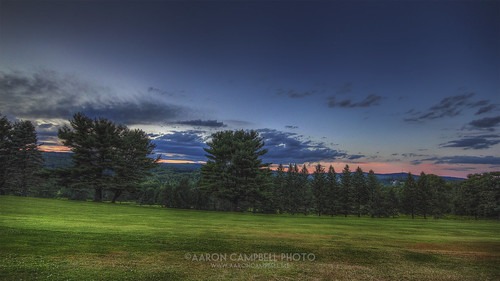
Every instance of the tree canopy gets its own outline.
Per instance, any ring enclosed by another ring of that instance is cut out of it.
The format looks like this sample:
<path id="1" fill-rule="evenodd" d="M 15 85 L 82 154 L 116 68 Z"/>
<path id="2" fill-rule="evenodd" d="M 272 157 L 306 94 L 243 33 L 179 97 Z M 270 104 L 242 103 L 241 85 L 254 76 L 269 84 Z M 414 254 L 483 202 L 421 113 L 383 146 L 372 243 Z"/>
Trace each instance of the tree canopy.
<path id="1" fill-rule="evenodd" d="M 73 166 L 61 170 L 68 180 L 72 188 L 90 188 L 95 190 L 94 201 L 101 202 L 103 189 L 114 192 L 113 203 L 124 190 L 133 192 L 137 189 L 138 185 L 155 165 L 160 158 L 151 158 L 155 146 L 143 130 L 130 130 L 125 126 L 103 118 L 92 119 L 81 113 L 76 113 L 70 121 L 70 126 L 65 126 L 58 131 L 58 135 L 63 144 L 71 148 L 72 152 Z"/>
<path id="2" fill-rule="evenodd" d="M 208 148 L 204 148 L 208 159 L 206 164 L 202 166 L 202 172 L 201 185 L 211 193 L 220 199 L 227 200 L 232 211 L 236 211 L 240 210 L 240 203 L 244 202 L 253 205 L 264 199 L 266 180 L 265 175 L 270 173 L 266 168 L 269 167 L 269 163 L 263 163 L 261 157 L 267 153 L 267 149 L 263 149 L 264 144 L 263 140 L 256 131 L 249 131 L 239 130 L 237 131 L 221 131 L 213 134 L 211 141 L 207 142 Z"/>

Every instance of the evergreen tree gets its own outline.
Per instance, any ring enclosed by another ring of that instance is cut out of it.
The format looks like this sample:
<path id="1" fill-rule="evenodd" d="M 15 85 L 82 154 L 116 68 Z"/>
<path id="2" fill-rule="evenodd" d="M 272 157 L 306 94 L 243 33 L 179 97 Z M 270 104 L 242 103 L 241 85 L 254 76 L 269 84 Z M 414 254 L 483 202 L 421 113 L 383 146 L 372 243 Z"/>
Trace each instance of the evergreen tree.
<path id="1" fill-rule="evenodd" d="M 299 170 L 297 164 L 289 164 L 286 175 L 286 187 L 285 200 L 286 204 L 285 209 L 293 215 L 300 211 L 300 206 L 302 198 L 300 194 L 299 177 Z"/>
<path id="2" fill-rule="evenodd" d="M 274 191 L 273 197 L 275 206 L 278 210 L 281 215 L 285 210 L 286 200 L 285 196 L 286 192 L 286 181 L 284 167 L 282 164 L 279 164 L 274 177 L 274 187 L 273 191 Z"/>
<path id="3" fill-rule="evenodd" d="M 416 185 L 417 201 L 416 205 L 417 209 L 424 217 L 424 219 L 427 219 L 427 214 L 431 214 L 431 197 L 432 195 L 427 175 L 423 172 L 421 172 L 420 176 L 417 181 Z"/>
<path id="4" fill-rule="evenodd" d="M 311 204 L 312 200 L 312 193 L 310 188 L 309 179 L 309 172 L 305 164 L 303 164 L 303 166 L 300 172 L 298 179 L 298 187 L 297 198 L 296 202 L 298 203 L 299 209 L 304 215 L 308 215 L 308 209 Z"/>
<path id="5" fill-rule="evenodd" d="M 134 191 L 147 173 L 159 159 L 148 158 L 155 146 L 141 129 L 130 131 L 126 126 L 118 125 L 111 121 L 103 118 L 92 119 L 81 113 L 76 113 L 70 121 L 70 126 L 65 126 L 58 131 L 58 135 L 64 145 L 71 147 L 72 152 L 73 166 L 58 170 L 59 174 L 66 174 L 69 179 L 70 186 L 77 189 L 88 188 L 95 189 L 94 201 L 99 202 L 103 201 L 103 190 L 109 190 L 114 192 L 113 203 L 124 190 Z"/>
<path id="6" fill-rule="evenodd" d="M 385 193 L 384 199 L 384 208 L 385 212 L 388 216 L 392 216 L 393 218 L 398 214 L 400 202 L 399 204 L 399 198 L 394 186 L 388 186 Z"/>
<path id="7" fill-rule="evenodd" d="M 350 169 L 348 165 L 346 165 L 343 170 L 341 177 L 339 193 L 339 203 L 340 213 L 344 214 L 345 218 L 351 211 L 351 197 L 352 181 L 352 177 Z"/>
<path id="8" fill-rule="evenodd" d="M 328 210 L 329 214 L 333 216 L 339 212 L 339 182 L 338 182 L 336 173 L 333 166 L 331 165 L 330 165 L 327 176 L 326 180 L 327 190 L 327 200 Z"/>
<path id="9" fill-rule="evenodd" d="M 352 177 L 353 193 L 353 200 L 354 210 L 359 218 L 365 212 L 366 204 L 368 200 L 368 196 L 366 184 L 366 179 L 362 170 L 359 166 Z"/>
<path id="10" fill-rule="evenodd" d="M 206 144 L 210 147 L 204 149 L 208 154 L 207 156 L 208 160 L 206 164 L 202 166 L 202 174 L 201 185 L 208 190 L 218 198 L 223 200 L 227 200 L 231 205 L 231 210 L 236 211 L 240 210 L 240 203 L 247 201 L 253 205 L 263 196 L 262 189 L 263 180 L 267 176 L 261 176 L 264 174 L 269 175 L 268 171 L 262 170 L 271 164 L 263 163 L 260 157 L 267 153 L 267 149 L 262 149 L 264 145 L 263 140 L 256 131 L 248 131 L 240 130 L 238 131 L 224 131 L 213 133 L 211 141 Z"/>
<path id="11" fill-rule="evenodd" d="M 402 195 L 402 203 L 404 207 L 405 212 L 412 215 L 412 219 L 414 219 L 416 211 L 417 211 L 418 197 L 417 188 L 415 181 L 412 174 L 410 173 L 409 173 L 406 179 Z"/>
<path id="12" fill-rule="evenodd" d="M 430 208 L 429 212 L 432 214 L 434 219 L 437 219 L 444 214 L 449 211 L 450 207 L 451 197 L 450 198 L 451 193 L 451 189 L 448 189 L 448 185 L 447 185 L 445 180 L 437 175 L 430 174 L 426 176 L 430 190 L 431 195 L 430 198 L 430 202 L 429 206 Z"/>
<path id="13" fill-rule="evenodd" d="M 148 157 L 153 154 L 155 146 L 144 131 L 138 129 L 130 130 L 127 128 L 121 128 L 119 125 L 117 132 L 119 132 L 117 142 L 118 146 L 114 150 L 115 155 L 112 169 L 115 171 L 113 184 L 111 185 L 110 189 L 114 194 L 111 202 L 114 203 L 123 192 L 124 190 L 132 193 L 137 191 L 137 187 L 139 183 L 144 181 L 147 175 L 151 175 L 150 171 L 157 166 L 158 158 L 154 158 Z"/>
<path id="14" fill-rule="evenodd" d="M 10 165 L 12 149 L 11 151 L 12 143 L 12 125 L 10 121 L 4 116 L 0 116 L 0 176 L 0 195 L 4 195 L 7 194 L 7 181 L 9 177 L 8 172 Z"/>
<path id="15" fill-rule="evenodd" d="M 325 175 L 325 171 L 321 164 L 317 164 L 314 171 L 312 183 L 312 187 L 314 198 L 315 207 L 316 211 L 319 216 L 327 212 L 328 204 L 328 192 Z"/>
<path id="16" fill-rule="evenodd" d="M 21 121 L 15 123 L 12 129 L 12 152 L 10 153 L 9 170 L 9 181 L 16 194 L 24 196 L 28 196 L 28 189 L 36 183 L 38 179 L 36 173 L 42 169 L 44 165 L 42 155 L 38 148 L 37 139 L 37 135 L 34 125 L 29 121 Z"/>
<path id="17" fill-rule="evenodd" d="M 368 212 L 372 218 L 375 216 L 381 216 L 384 212 L 384 195 L 381 191 L 381 188 L 378 179 L 373 170 L 370 170 L 367 177 L 366 185 L 368 197 L 367 204 L 367 208 Z"/>

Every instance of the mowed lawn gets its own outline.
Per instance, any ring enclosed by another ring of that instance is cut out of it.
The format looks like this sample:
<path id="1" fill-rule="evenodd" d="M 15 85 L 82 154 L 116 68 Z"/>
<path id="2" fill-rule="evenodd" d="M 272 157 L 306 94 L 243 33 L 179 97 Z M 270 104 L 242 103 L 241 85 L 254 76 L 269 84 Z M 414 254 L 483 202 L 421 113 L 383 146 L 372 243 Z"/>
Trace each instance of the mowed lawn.
<path id="1" fill-rule="evenodd" d="M 387 218 L 378 219 L 336 216 L 272 215 L 167 209 L 155 207 L 5 196 L 0 196 L 0 279 L 5 280 L 256 280 L 500 280 L 500 222 L 487 220 L 467 220 Z"/>

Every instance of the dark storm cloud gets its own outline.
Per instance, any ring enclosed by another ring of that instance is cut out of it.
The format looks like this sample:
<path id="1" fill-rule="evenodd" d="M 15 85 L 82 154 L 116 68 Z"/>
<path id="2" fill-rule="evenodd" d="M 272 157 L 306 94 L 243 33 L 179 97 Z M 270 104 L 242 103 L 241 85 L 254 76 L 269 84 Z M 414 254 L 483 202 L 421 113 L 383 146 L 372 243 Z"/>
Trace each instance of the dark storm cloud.
<path id="1" fill-rule="evenodd" d="M 331 149 L 327 147 L 322 143 L 317 143 L 310 141 L 305 141 L 298 139 L 302 136 L 294 133 L 284 132 L 272 129 L 260 129 L 259 131 L 260 136 L 264 138 L 265 148 L 268 149 L 268 153 L 264 156 L 264 160 L 273 163 L 303 163 L 308 162 L 331 161 L 337 159 L 357 159 L 364 156 L 357 157 L 357 155 L 349 155 L 343 152 Z"/>
<path id="2" fill-rule="evenodd" d="M 455 147 L 467 149 L 486 149 L 499 143 L 500 143 L 500 135 L 482 135 L 480 136 L 466 137 L 458 140 L 454 140 L 446 143 L 441 144 L 441 147 Z"/>
<path id="3" fill-rule="evenodd" d="M 118 99 L 111 89 L 86 82 L 69 75 L 64 76 L 50 70 L 40 70 L 31 75 L 19 72 L 0 72 L 0 91 L 2 98 L 0 102 L 0 112 L 20 118 L 56 118 L 67 119 L 77 112 L 82 112 L 92 117 L 105 117 L 120 123 L 133 124 L 147 124 L 169 120 L 179 116 L 184 111 L 182 107 L 166 103 L 160 99 L 145 95 L 134 96 L 127 99 Z"/>
<path id="4" fill-rule="evenodd" d="M 500 116 L 495 116 L 497 117 L 488 117 L 476 120 L 471 121 L 469 124 L 472 129 L 481 129 L 494 130 L 492 129 L 500 124 Z"/>
<path id="5" fill-rule="evenodd" d="M 199 120 L 195 120 L 179 121 L 175 122 L 175 124 L 184 125 L 186 125 L 198 127 L 205 127 L 218 128 L 227 127 L 227 125 L 222 122 L 220 122 L 216 120 L 203 120 L 197 119 Z"/>
<path id="6" fill-rule="evenodd" d="M 314 90 L 301 92 L 296 91 L 292 89 L 287 89 L 289 90 L 283 89 L 277 89 L 276 91 L 278 95 L 283 95 L 287 96 L 291 98 L 301 98 L 305 97 L 318 93 L 318 90 Z"/>
<path id="7" fill-rule="evenodd" d="M 476 115 L 488 112 L 494 109 L 495 105 L 490 104 L 490 101 L 485 100 L 475 101 L 470 101 L 475 95 L 475 93 L 467 93 L 465 94 L 447 97 L 443 99 L 437 104 L 431 107 L 427 110 L 423 112 L 417 111 L 413 109 L 407 112 L 407 114 L 413 116 L 411 117 L 403 119 L 407 122 L 415 122 L 427 120 L 432 120 L 447 117 L 452 117 L 460 115 L 463 111 L 463 110 L 472 108 L 481 107 L 476 113 Z"/>
<path id="8" fill-rule="evenodd" d="M 421 160 L 424 161 L 432 161 L 436 164 L 480 164 L 495 165 L 499 165 L 500 163 L 500 157 L 490 156 L 450 156 L 448 157 L 436 157 L 424 159 Z"/>
<path id="9" fill-rule="evenodd" d="M 185 160 L 196 161 L 202 161 L 206 160 L 205 154 L 207 153 L 202 148 L 207 147 L 205 143 L 206 140 L 203 136 L 203 131 L 190 130 L 190 131 L 177 132 L 170 134 L 154 135 L 150 135 L 156 145 L 156 152 L 163 153 L 178 154 L 178 158 Z"/>
<path id="10" fill-rule="evenodd" d="M 360 107 L 368 107 L 372 106 L 379 105 L 379 103 L 383 98 L 382 96 L 374 95 L 375 94 L 371 94 L 368 96 L 363 100 L 358 102 L 354 102 L 350 99 L 348 99 L 340 101 L 336 101 L 336 97 L 334 96 L 329 98 L 328 101 L 328 107 L 332 108 L 337 107 L 349 108 Z"/>

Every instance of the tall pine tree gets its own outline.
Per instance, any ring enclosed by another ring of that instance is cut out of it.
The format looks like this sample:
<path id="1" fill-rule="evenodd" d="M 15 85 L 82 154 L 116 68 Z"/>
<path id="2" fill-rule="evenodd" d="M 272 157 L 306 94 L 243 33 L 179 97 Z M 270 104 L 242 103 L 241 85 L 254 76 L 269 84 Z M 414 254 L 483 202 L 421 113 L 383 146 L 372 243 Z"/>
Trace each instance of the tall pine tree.
<path id="1" fill-rule="evenodd" d="M 362 170 L 359 166 L 357 168 L 352 178 L 353 192 L 353 200 L 354 210 L 358 217 L 365 213 L 366 204 L 368 200 L 368 196 L 366 184 L 366 179 Z"/>
<path id="2" fill-rule="evenodd" d="M 208 162 L 202 166 L 202 177 L 200 182 L 201 186 L 221 200 L 226 200 L 230 203 L 232 211 L 238 211 L 244 209 L 239 205 L 242 203 L 249 203 L 253 208 L 257 204 L 259 200 L 264 200 L 263 185 L 268 183 L 269 171 L 261 168 L 266 168 L 271 164 L 267 163 L 263 163 L 260 157 L 266 154 L 267 150 L 263 148 L 264 144 L 263 140 L 255 130 L 248 131 L 241 130 L 237 131 L 224 131 L 213 133 L 211 141 L 207 143 L 208 147 L 203 149 L 207 152 Z"/>
<path id="3" fill-rule="evenodd" d="M 418 201 L 418 197 L 417 186 L 413 176 L 410 172 L 408 175 L 405 181 L 404 188 L 402 194 L 402 203 L 404 210 L 407 214 L 411 214 L 413 220 L 415 217 L 415 215 L 417 211 Z"/>
<path id="4" fill-rule="evenodd" d="M 9 167 L 9 181 L 16 195 L 27 196 L 30 188 L 32 186 L 36 183 L 38 178 L 36 173 L 43 168 L 44 164 L 41 152 L 39 149 L 37 138 L 37 134 L 34 125 L 29 121 L 20 121 L 15 123 L 12 129 L 11 144 L 13 149 L 10 156 Z"/>
<path id="5" fill-rule="evenodd" d="M 315 170 L 313 174 L 312 187 L 314 198 L 314 203 L 316 211 L 319 216 L 327 212 L 328 204 L 328 192 L 325 175 L 325 171 L 321 164 L 316 164 Z"/>
<path id="6" fill-rule="evenodd" d="M 70 126 L 65 126 L 58 131 L 58 135 L 64 145 L 69 146 L 72 151 L 73 166 L 61 169 L 59 174 L 65 175 L 71 187 L 78 189 L 87 188 L 94 189 L 94 201 L 99 202 L 103 201 L 103 190 L 109 190 L 114 192 L 113 203 L 124 190 L 133 192 L 139 189 L 139 185 L 147 171 L 153 167 L 159 158 L 149 158 L 154 146 L 151 141 L 143 131 L 139 130 L 130 131 L 126 126 L 118 125 L 111 121 L 103 118 L 92 119 L 81 113 L 76 113 L 70 121 Z"/>
<path id="7" fill-rule="evenodd" d="M 330 165 L 327 176 L 326 180 L 327 190 L 327 203 L 328 207 L 327 209 L 329 214 L 333 216 L 339 212 L 339 184 L 336 173 L 333 166 L 331 165 Z"/>
<path id="8" fill-rule="evenodd" d="M 348 165 L 346 165 L 343 170 L 342 174 L 341 175 L 341 179 L 339 193 L 339 212 L 345 216 L 346 217 L 351 211 L 351 197 L 352 181 L 352 177 L 350 169 Z"/>

